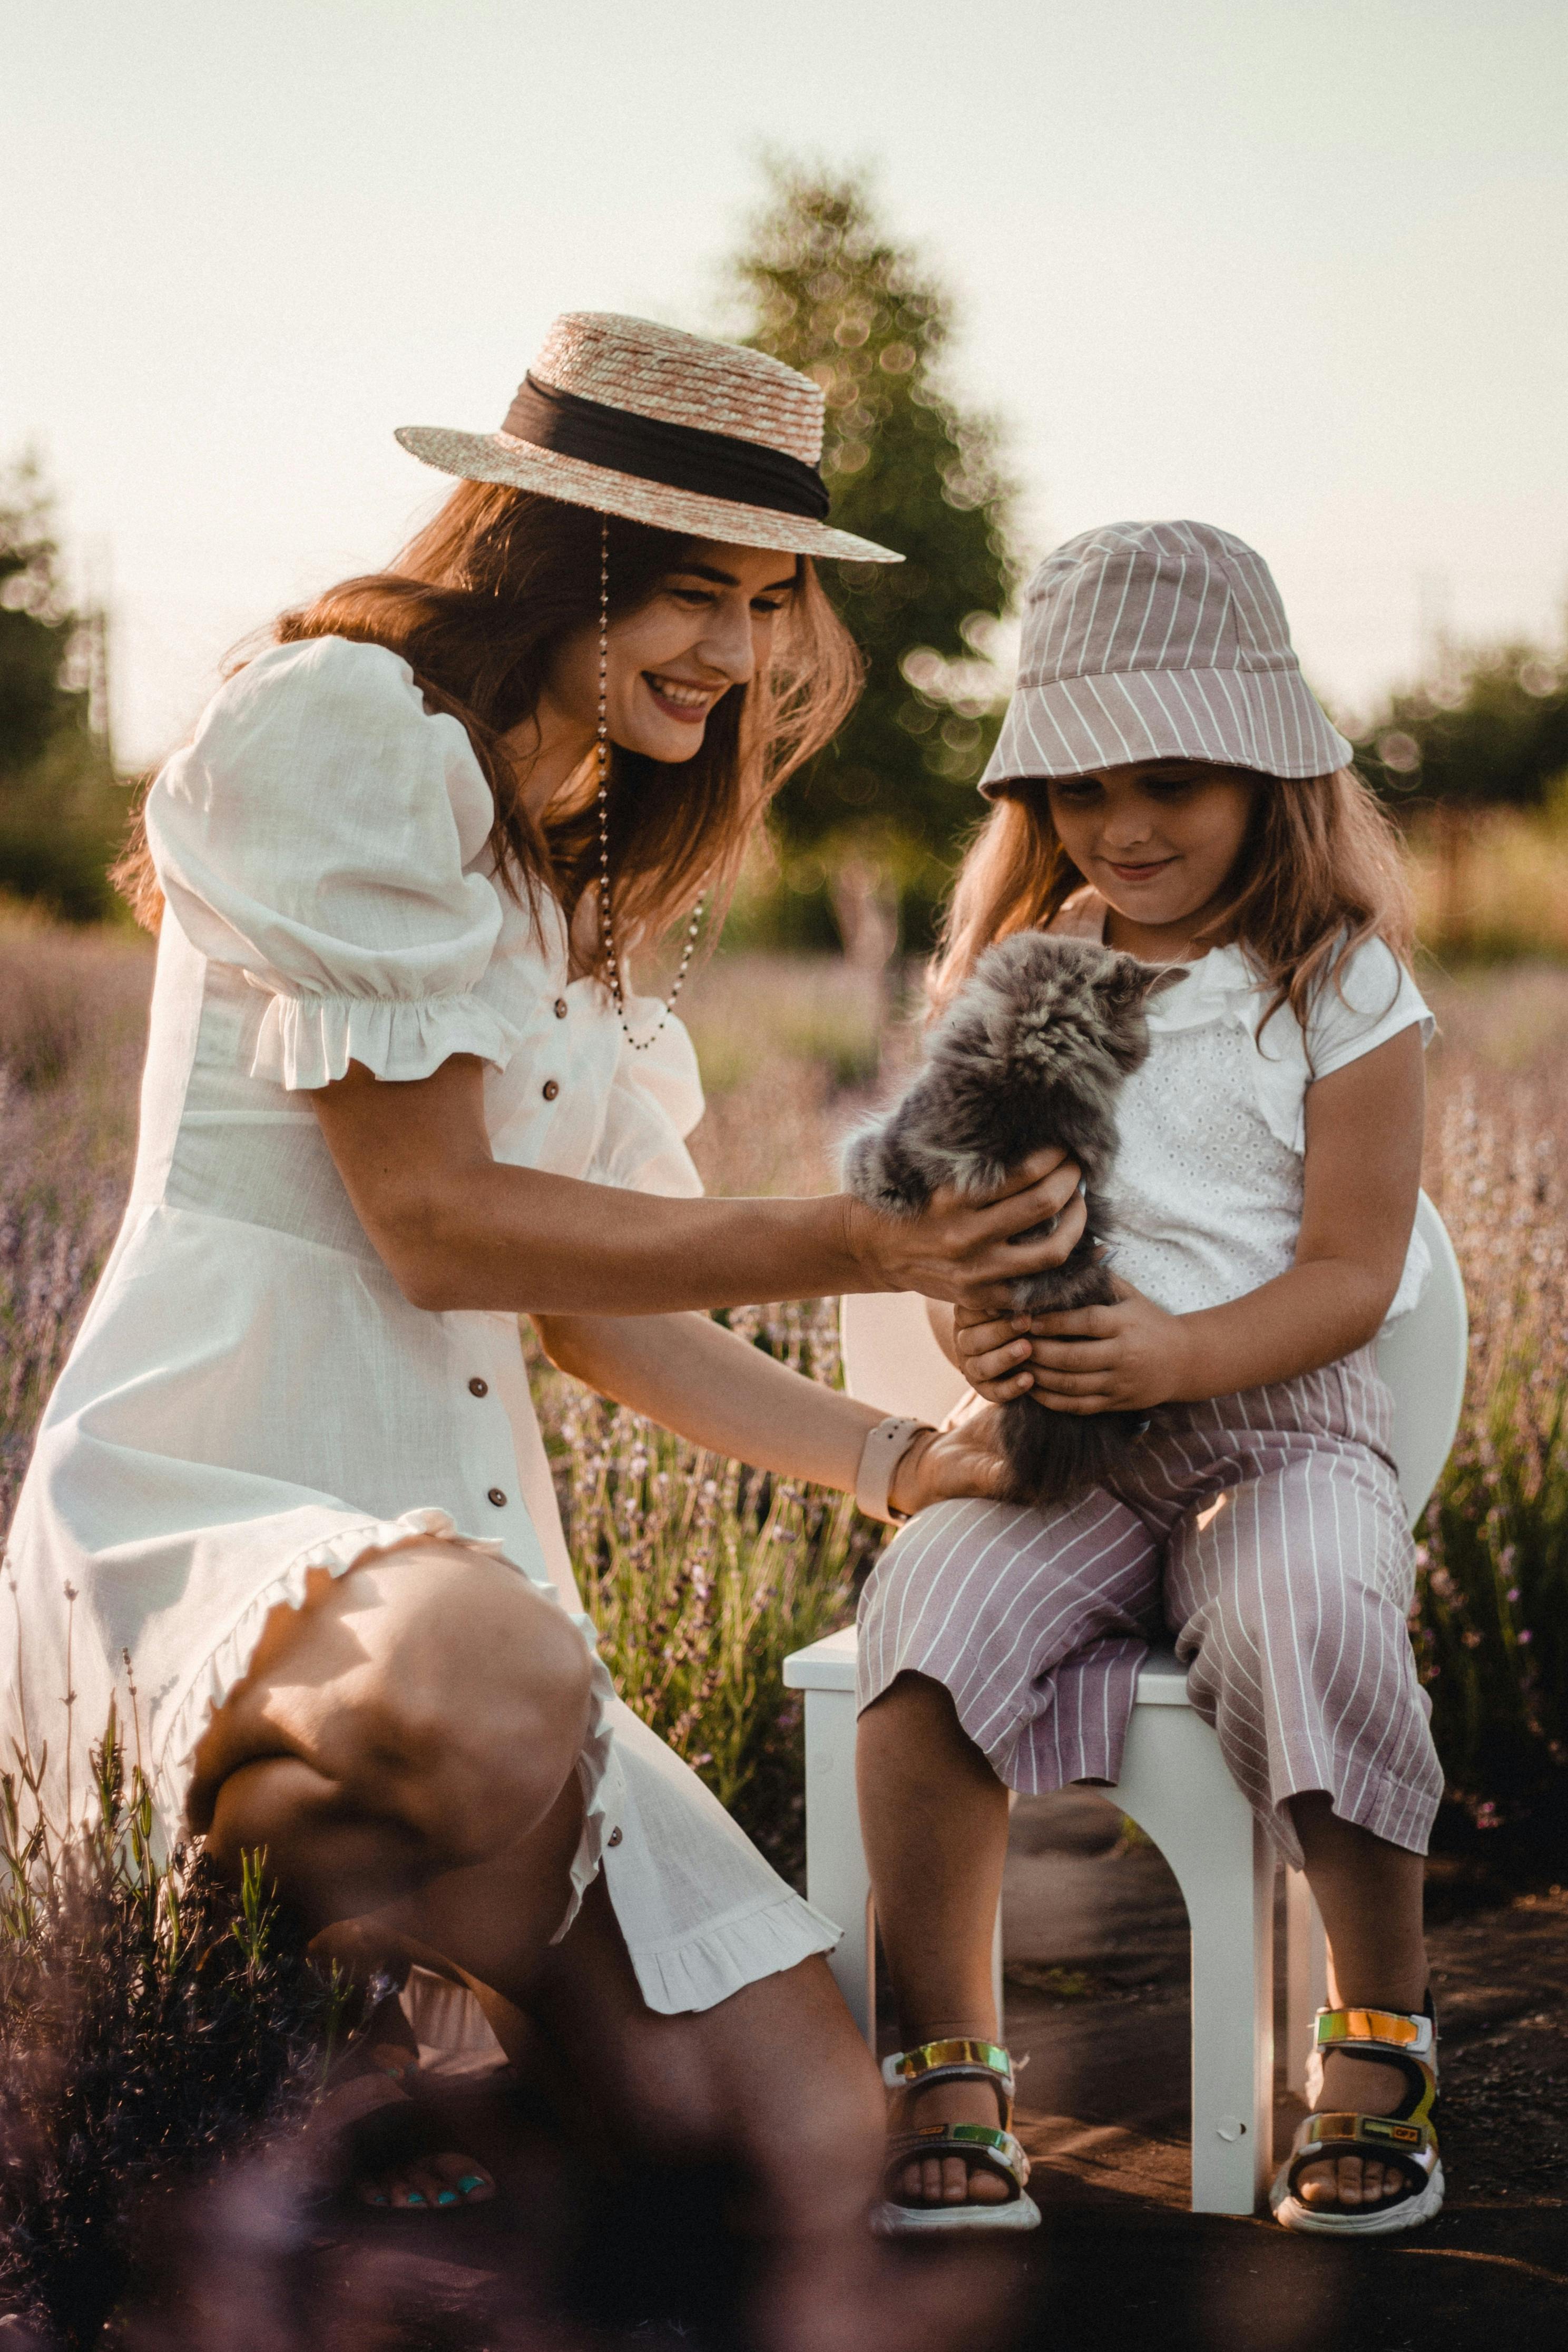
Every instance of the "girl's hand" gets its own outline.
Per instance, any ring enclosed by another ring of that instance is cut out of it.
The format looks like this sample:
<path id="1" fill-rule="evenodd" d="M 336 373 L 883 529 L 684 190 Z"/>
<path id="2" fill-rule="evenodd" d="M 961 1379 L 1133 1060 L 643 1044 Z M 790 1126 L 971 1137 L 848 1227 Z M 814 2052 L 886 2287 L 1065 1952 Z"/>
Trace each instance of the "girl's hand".
<path id="1" fill-rule="evenodd" d="M 1028 1392 L 1051 1410 L 1082 1415 L 1114 1410 L 1148 1410 L 1183 1392 L 1187 1375 L 1186 1318 L 1168 1313 L 1124 1283 L 1116 1282 L 1116 1304 L 1052 1314 L 989 1316 L 959 1307 L 955 1309 L 955 1341 L 967 1378 L 979 1393 L 997 1404 Z"/>
<path id="2" fill-rule="evenodd" d="M 1085 1223 L 1086 1209 L 1078 1190 L 1080 1171 L 1060 1150 L 1051 1148 L 1019 1164 L 1002 1192 L 982 1204 L 946 1187 L 936 1192 L 923 1215 L 907 1219 L 884 1216 L 851 1197 L 846 1202 L 852 1247 L 872 1278 L 866 1287 L 912 1291 L 966 1307 L 1007 1311 L 1013 1280 L 1060 1265 L 1075 1246 Z"/>
<path id="3" fill-rule="evenodd" d="M 937 1502 L 958 1497 L 990 1497 L 999 1491 L 1005 1466 L 998 1447 L 998 1415 L 988 1408 L 970 1412 L 952 1429 L 927 1433 L 915 1439 L 896 1465 L 888 1496 L 894 1509 L 909 1516 Z"/>

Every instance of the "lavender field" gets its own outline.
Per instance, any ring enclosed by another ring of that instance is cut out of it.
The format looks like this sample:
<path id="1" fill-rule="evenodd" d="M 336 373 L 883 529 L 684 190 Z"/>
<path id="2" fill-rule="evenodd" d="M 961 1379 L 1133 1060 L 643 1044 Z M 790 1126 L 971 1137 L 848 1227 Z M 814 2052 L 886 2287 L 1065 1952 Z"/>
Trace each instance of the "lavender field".
<path id="1" fill-rule="evenodd" d="M 1454 1797 L 1452 1832 L 1496 1856 L 1561 1843 L 1568 1652 L 1568 971 L 1510 964 L 1427 980 L 1442 1024 L 1434 1055 L 1427 1181 L 1452 1232 L 1467 1274 L 1475 1332 L 1469 1395 L 1460 1440 L 1425 1528 L 1418 1638 Z M 585 1594 L 628 1699 L 697 1766 L 784 1869 L 800 1868 L 798 1724 L 777 1672 L 785 1652 L 841 1620 L 877 1538 L 842 1499 L 706 1457 L 538 1364 L 537 1391 Z M 60 930 L 10 914 L 0 922 L 0 1520 L 6 1520 L 37 1419 L 111 1241 L 130 1177 L 141 1042 L 152 963 L 148 945 L 130 933 Z M 915 982 L 874 983 L 832 959 L 722 958 L 695 976 L 685 999 L 710 1097 L 694 1147 L 707 1184 L 720 1192 L 817 1191 L 831 1184 L 839 1135 L 913 1050 Z M 830 1381 L 839 1371 L 831 1303 L 758 1307 L 731 1318 L 760 1345 Z"/>

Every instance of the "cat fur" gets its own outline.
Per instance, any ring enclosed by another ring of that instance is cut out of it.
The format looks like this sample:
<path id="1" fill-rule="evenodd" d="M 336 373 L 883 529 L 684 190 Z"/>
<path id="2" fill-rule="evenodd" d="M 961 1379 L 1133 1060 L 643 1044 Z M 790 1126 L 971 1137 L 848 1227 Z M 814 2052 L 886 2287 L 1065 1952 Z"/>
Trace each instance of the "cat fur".
<path id="1" fill-rule="evenodd" d="M 1081 1168 L 1088 1213 L 1084 1233 L 1063 1265 L 1015 1281 L 1012 1302 L 1019 1311 L 1059 1311 L 1112 1303 L 1116 1294 L 1099 1249 L 1114 1233 L 1105 1190 L 1117 1150 L 1116 1100 L 1122 1083 L 1147 1056 L 1147 998 L 1181 975 L 1091 942 L 1030 931 L 1014 935 L 988 950 L 930 1036 L 924 1065 L 899 1103 L 849 1138 L 842 1164 L 847 1189 L 869 1206 L 895 1218 L 919 1214 L 942 1185 L 976 1198 L 995 1194 L 1023 1159 L 1049 1145 L 1061 1148 Z M 1060 1505 L 1098 1484 L 1147 1425 L 1145 1413 L 1109 1412 L 1084 1417 L 1051 1411 L 1026 1393 L 999 1408 L 1009 1500 Z"/>

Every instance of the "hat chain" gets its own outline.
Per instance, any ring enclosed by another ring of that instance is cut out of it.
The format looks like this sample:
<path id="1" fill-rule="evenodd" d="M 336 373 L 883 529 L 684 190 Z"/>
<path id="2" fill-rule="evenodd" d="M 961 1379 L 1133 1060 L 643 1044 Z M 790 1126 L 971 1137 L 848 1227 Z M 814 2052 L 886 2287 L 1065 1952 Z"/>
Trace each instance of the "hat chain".
<path id="1" fill-rule="evenodd" d="M 598 700 L 596 749 L 601 883 L 599 896 L 601 934 L 609 966 L 611 992 L 622 1028 L 634 1053 L 649 1050 L 665 1027 L 682 989 L 695 950 L 706 896 L 698 898 L 688 927 L 685 943 L 674 985 L 653 1031 L 643 1039 L 634 1037 L 627 1021 L 619 960 L 614 940 L 609 850 L 609 740 L 607 701 L 609 595 L 609 516 L 601 515 L 600 577 Z"/>

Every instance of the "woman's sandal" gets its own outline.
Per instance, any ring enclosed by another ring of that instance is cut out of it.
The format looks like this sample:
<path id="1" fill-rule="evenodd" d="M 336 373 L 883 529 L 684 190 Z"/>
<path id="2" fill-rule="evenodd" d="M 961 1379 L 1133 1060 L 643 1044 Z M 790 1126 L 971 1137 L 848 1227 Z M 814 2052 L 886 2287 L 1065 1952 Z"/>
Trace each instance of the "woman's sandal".
<path id="1" fill-rule="evenodd" d="M 434 2168 L 440 2158 L 455 2152 L 441 2148 L 439 2121 L 404 2087 L 419 2072 L 417 2051 L 402 2042 L 375 2039 L 382 2012 L 377 2009 L 329 2076 L 304 2128 L 304 2152 L 316 2205 L 331 2206 L 350 2202 L 381 2212 L 450 2210 L 488 2200 L 495 2191 L 490 2177 L 470 2160 L 463 2159 L 465 2169 L 449 2178 Z M 388 2175 L 420 2171 L 431 2174 L 433 2194 L 415 2188 L 401 2204 L 371 2184 Z"/>
<path id="2" fill-rule="evenodd" d="M 1341 2112 L 1312 2113 L 1302 2123 L 1270 2193 L 1270 2209 L 1283 2227 L 1299 2232 L 1361 2236 L 1389 2234 L 1417 2227 L 1435 2216 L 1443 2203 L 1445 2186 L 1437 2131 L 1437 2030 L 1429 2001 L 1426 2013 L 1411 2014 L 1361 2009 L 1321 2011 L 1317 2018 L 1313 2065 L 1320 2082 L 1322 2057 L 1329 2053 L 1396 2066 L 1406 2074 L 1409 2094 L 1391 2116 Z M 1370 2207 L 1346 2208 L 1304 2202 L 1297 2193 L 1303 2170 L 1346 2157 L 1356 2157 L 1401 2169 L 1408 2185 L 1404 2195 Z"/>
<path id="3" fill-rule="evenodd" d="M 884 2060 L 883 2076 L 889 2088 L 912 2095 L 943 2082 L 982 2082 L 991 2089 L 998 2102 L 999 2129 L 969 2123 L 932 2125 L 890 2135 L 882 2202 L 873 2213 L 873 2227 L 883 2236 L 969 2228 L 1023 2231 L 1039 2226 L 1042 2216 L 1025 2190 L 1030 2169 L 1030 2158 L 1012 2132 L 1015 2074 L 1008 2051 L 982 2041 L 957 2039 L 928 2042 Z M 918 2206 L 899 2202 L 893 2192 L 898 2177 L 911 2160 L 949 2156 L 992 2172 L 1007 2182 L 1012 2193 L 1004 2201 Z"/>

